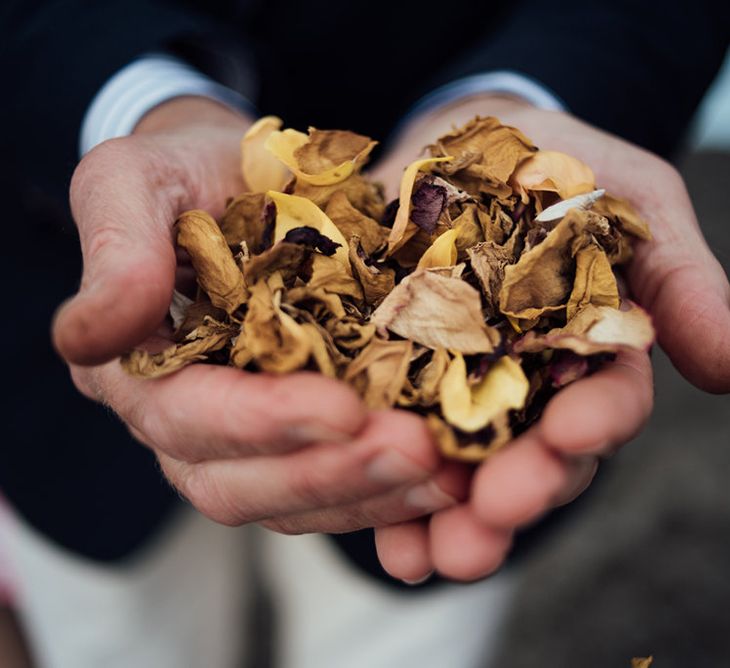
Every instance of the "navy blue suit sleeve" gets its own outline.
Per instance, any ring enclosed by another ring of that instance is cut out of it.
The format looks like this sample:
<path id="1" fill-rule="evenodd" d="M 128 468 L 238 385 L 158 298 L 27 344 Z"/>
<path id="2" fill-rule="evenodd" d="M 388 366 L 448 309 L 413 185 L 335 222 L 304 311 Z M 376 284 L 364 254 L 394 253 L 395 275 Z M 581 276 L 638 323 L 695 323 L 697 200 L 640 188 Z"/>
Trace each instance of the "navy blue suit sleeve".
<path id="1" fill-rule="evenodd" d="M 2 89 L 12 92 L 11 101 L 2 105 L 3 143 L 7 142 L 5 156 L 10 156 L 23 181 L 61 198 L 66 199 L 69 179 L 78 160 L 79 131 L 85 111 L 96 93 L 108 78 L 135 58 L 147 52 L 164 50 L 195 55 L 201 63 L 210 65 L 219 72 L 225 70 L 216 60 L 234 62 L 229 43 L 240 42 L 240 38 L 227 40 L 228 31 L 225 24 L 182 3 L 146 0 L 114 0 L 103 2 L 84 0 L 37 2 L 22 0 L 8 3 L 1 11 L 0 22 L 5 36 L 0 65 L 10 81 Z"/>
<path id="2" fill-rule="evenodd" d="M 575 115 L 663 155 L 667 155 L 676 147 L 691 116 L 720 66 L 730 39 L 730 3 L 707 0 L 528 0 L 515 4 L 498 28 L 490 27 L 489 34 L 461 58 L 447 65 L 432 83 L 436 86 L 465 75 L 491 70 L 508 69 L 528 75 L 557 94 Z"/>

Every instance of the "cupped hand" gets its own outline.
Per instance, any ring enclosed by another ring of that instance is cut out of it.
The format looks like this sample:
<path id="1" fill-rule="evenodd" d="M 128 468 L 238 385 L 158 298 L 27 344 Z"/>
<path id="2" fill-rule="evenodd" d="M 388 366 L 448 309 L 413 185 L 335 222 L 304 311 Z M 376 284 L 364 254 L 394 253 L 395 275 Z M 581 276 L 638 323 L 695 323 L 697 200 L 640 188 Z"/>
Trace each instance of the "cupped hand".
<path id="1" fill-rule="evenodd" d="M 404 521 L 454 505 L 466 486 L 461 468 L 441 464 L 422 421 L 403 412 L 368 413 L 354 392 L 343 384 L 309 372 L 280 377 L 246 373 L 234 368 L 194 365 L 161 380 L 139 380 L 124 374 L 116 357 L 127 350 L 160 339 L 178 269 L 172 231 L 175 219 L 184 210 L 198 207 L 219 215 L 227 198 L 245 189 L 240 176 L 240 139 L 252 121 L 204 98 L 181 98 L 159 106 L 140 122 L 134 136 L 108 141 L 91 151 L 79 164 L 71 185 L 71 209 L 80 234 L 84 265 L 80 292 L 59 309 L 52 328 L 55 346 L 69 364 L 76 385 L 86 395 L 109 406 L 121 417 L 135 437 L 155 452 L 168 479 L 201 513 L 230 526 L 256 521 L 281 532 L 344 531 Z"/>
<path id="2" fill-rule="evenodd" d="M 504 123 L 518 127 L 542 149 L 562 150 L 579 158 L 592 167 L 598 184 L 613 194 L 630 200 L 650 225 L 654 239 L 637 244 L 635 258 L 625 271 L 632 296 L 652 315 L 659 342 L 680 372 L 704 391 L 730 392 L 730 289 L 726 275 L 705 242 L 682 179 L 672 166 L 650 153 L 588 125 L 564 113 L 542 111 L 508 98 L 483 96 L 466 100 L 415 120 L 402 134 L 373 173 L 394 195 L 403 166 L 415 159 L 424 145 L 477 114 L 498 116 Z M 595 374 L 562 390 L 548 405 L 540 422 L 480 466 L 472 477 L 468 500 L 429 518 L 377 529 L 376 541 L 381 562 L 393 576 L 410 581 L 420 580 L 433 571 L 457 580 L 474 580 L 496 571 L 508 553 L 515 530 L 538 519 L 548 511 L 573 499 L 589 485 L 600 457 L 611 454 L 639 432 L 651 412 L 653 396 L 651 366 L 647 353 L 625 352 Z"/>

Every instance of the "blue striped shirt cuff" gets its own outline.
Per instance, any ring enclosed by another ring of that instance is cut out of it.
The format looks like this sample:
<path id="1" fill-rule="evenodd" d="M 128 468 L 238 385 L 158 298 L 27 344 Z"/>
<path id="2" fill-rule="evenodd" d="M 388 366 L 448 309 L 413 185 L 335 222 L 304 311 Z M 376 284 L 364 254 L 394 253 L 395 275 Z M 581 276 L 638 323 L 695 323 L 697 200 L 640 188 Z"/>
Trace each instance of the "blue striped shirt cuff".
<path id="1" fill-rule="evenodd" d="M 190 95 L 208 97 L 236 110 L 257 116 L 254 105 L 242 95 L 212 80 L 181 60 L 165 54 L 148 54 L 130 63 L 110 78 L 94 97 L 82 121 L 79 143 L 79 153 L 83 155 L 100 143 L 108 139 L 129 135 L 144 115 L 156 106 L 172 98 Z"/>

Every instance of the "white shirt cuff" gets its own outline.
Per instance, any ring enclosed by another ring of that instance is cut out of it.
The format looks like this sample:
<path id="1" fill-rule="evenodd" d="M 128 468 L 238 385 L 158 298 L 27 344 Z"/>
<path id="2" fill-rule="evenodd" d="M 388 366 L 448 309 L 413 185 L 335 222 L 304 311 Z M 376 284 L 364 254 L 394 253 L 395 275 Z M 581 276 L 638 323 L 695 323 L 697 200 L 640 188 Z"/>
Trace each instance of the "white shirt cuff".
<path id="1" fill-rule="evenodd" d="M 208 97 L 239 111 L 256 114 L 254 105 L 239 93 L 212 80 L 177 58 L 162 54 L 149 54 L 132 62 L 113 75 L 98 92 L 89 106 L 82 122 L 79 145 L 80 156 L 105 140 L 131 134 L 136 125 L 147 112 L 164 101 L 177 97 L 191 95 Z"/>
<path id="2" fill-rule="evenodd" d="M 476 74 L 461 78 L 440 87 L 424 96 L 409 110 L 404 120 L 448 104 L 458 99 L 482 93 L 501 93 L 517 97 L 540 109 L 566 111 L 566 105 L 558 96 L 544 86 L 523 74 L 506 70 Z"/>

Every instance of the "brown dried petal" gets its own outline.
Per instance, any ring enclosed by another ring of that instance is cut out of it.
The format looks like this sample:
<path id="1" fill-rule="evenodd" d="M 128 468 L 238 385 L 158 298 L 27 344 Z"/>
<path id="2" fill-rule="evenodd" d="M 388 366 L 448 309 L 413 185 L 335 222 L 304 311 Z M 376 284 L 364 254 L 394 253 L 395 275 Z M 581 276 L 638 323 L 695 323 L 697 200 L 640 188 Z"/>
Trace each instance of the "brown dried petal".
<path id="1" fill-rule="evenodd" d="M 502 198 L 513 193 L 508 181 L 518 165 L 536 151 L 536 146 L 517 129 L 503 125 L 494 117 L 477 117 L 464 126 L 438 139 L 430 148 L 433 156 L 454 155 L 454 165 L 444 165 L 439 171 L 446 174 L 456 174 L 451 182 L 473 194 L 475 180 L 479 181 L 477 187 L 479 191 L 486 192 Z M 457 164 L 461 169 L 456 171 Z"/>
<path id="2" fill-rule="evenodd" d="M 350 238 L 349 256 L 352 268 L 362 287 L 366 303 L 372 307 L 376 307 L 393 289 L 395 285 L 395 271 L 387 267 L 379 267 L 374 264 L 367 264 L 365 251 L 360 245 L 360 238 L 355 235 Z"/>
<path id="3" fill-rule="evenodd" d="M 572 209 L 548 235 L 545 240 L 522 254 L 517 264 L 506 266 L 500 297 L 500 309 L 504 314 L 516 319 L 533 319 L 550 312 L 558 311 L 564 308 L 573 285 L 574 251 L 577 252 L 576 243 L 588 242 L 590 226 L 598 224 L 595 214 L 577 209 Z"/>
<path id="4" fill-rule="evenodd" d="M 243 193 L 230 202 L 220 221 L 220 228 L 229 246 L 238 247 L 242 242 L 246 243 L 251 252 L 255 253 L 260 252 L 263 246 L 265 223 L 264 211 L 265 203 L 265 193 Z"/>
<path id="5" fill-rule="evenodd" d="M 640 217 L 632 205 L 626 200 L 606 194 L 597 202 L 593 205 L 592 210 L 604 216 L 617 226 L 621 231 L 643 240 L 650 240 L 652 237 L 648 224 Z"/>
<path id="6" fill-rule="evenodd" d="M 575 313 L 589 304 L 597 306 L 609 306 L 613 308 L 618 308 L 620 301 L 617 283 L 608 258 L 603 250 L 597 244 L 591 244 L 577 252 L 576 258 L 576 272 L 573 289 L 569 298 L 566 311 L 566 316 L 569 321 L 574 317 Z"/>
<path id="7" fill-rule="evenodd" d="M 617 352 L 624 348 L 648 350 L 654 341 L 655 335 L 650 316 L 636 304 L 627 301 L 623 306 L 628 310 L 615 309 L 611 307 L 589 305 L 582 309 L 564 328 L 555 328 L 542 335 L 530 331 L 513 345 L 513 350 L 517 353 L 534 353 L 549 349 L 568 349 L 580 355 L 590 355 L 603 352 Z"/>
<path id="8" fill-rule="evenodd" d="M 499 341 L 499 333 L 484 323 L 479 292 L 462 280 L 445 276 L 430 270 L 419 270 L 406 278 L 393 290 L 373 314 L 371 320 L 382 333 L 387 329 L 403 337 L 433 349 L 441 347 L 466 353 L 491 352 Z"/>
<path id="9" fill-rule="evenodd" d="M 244 265 L 244 276 L 247 285 L 253 285 L 262 278 L 268 278 L 273 272 L 280 272 L 284 283 L 289 284 L 299 273 L 305 260 L 311 255 L 311 250 L 301 245 L 280 241 L 262 253 L 251 257 Z"/>
<path id="10" fill-rule="evenodd" d="M 123 369 L 131 376 L 145 378 L 158 378 L 174 372 L 192 363 L 205 360 L 210 353 L 220 350 L 226 346 L 235 333 L 235 329 L 226 325 L 208 319 L 206 324 L 192 331 L 182 343 L 168 347 L 160 353 L 152 354 L 142 350 L 134 350 L 122 357 L 120 361 Z"/>
<path id="11" fill-rule="evenodd" d="M 427 416 L 427 425 L 434 436 L 440 451 L 446 458 L 471 463 L 478 463 L 483 461 L 509 442 L 512 436 L 508 420 L 506 415 L 501 415 L 486 428 L 477 434 L 470 434 L 454 429 L 436 415 L 430 412 Z"/>
<path id="12" fill-rule="evenodd" d="M 467 250 L 472 268 L 480 283 L 485 301 L 487 318 L 493 318 L 499 314 L 499 295 L 504 277 L 505 267 L 513 260 L 511 250 L 490 241 L 485 241 Z"/>
<path id="13" fill-rule="evenodd" d="M 409 341 L 387 341 L 374 337 L 369 344 L 348 367 L 343 377 L 344 381 L 352 385 L 363 398 L 368 407 L 372 409 L 381 409 L 393 407 L 404 385 L 413 349 L 413 343 Z"/>
<path id="14" fill-rule="evenodd" d="M 295 183 L 293 194 L 298 196 L 305 197 L 324 210 L 333 196 L 337 193 L 343 193 L 354 208 L 363 214 L 375 220 L 381 220 L 385 207 L 382 187 L 369 181 L 359 174 L 354 174 L 343 181 L 333 185 L 325 186 L 315 186 L 299 180 Z"/>
<path id="15" fill-rule="evenodd" d="M 351 204 L 344 191 L 338 191 L 332 195 L 325 209 L 326 214 L 348 240 L 354 235 L 358 235 L 361 243 L 367 255 L 371 255 L 386 243 L 390 230 L 369 217 L 363 214 Z"/>
<path id="16" fill-rule="evenodd" d="M 213 304 L 231 314 L 246 300 L 246 294 L 243 277 L 229 249 L 223 234 L 214 219 L 204 211 L 192 210 L 182 214 L 177 222 L 178 231 L 177 238 L 178 244 L 187 250 L 197 274 L 198 283 L 210 298 Z"/>
<path id="17" fill-rule="evenodd" d="M 282 373 L 298 370 L 305 366 L 309 359 L 311 351 L 310 338 L 298 323 L 279 307 L 277 292 L 273 292 L 267 281 L 261 279 L 250 288 L 251 294 L 241 333 L 243 340 L 241 345 L 263 371 Z"/>

